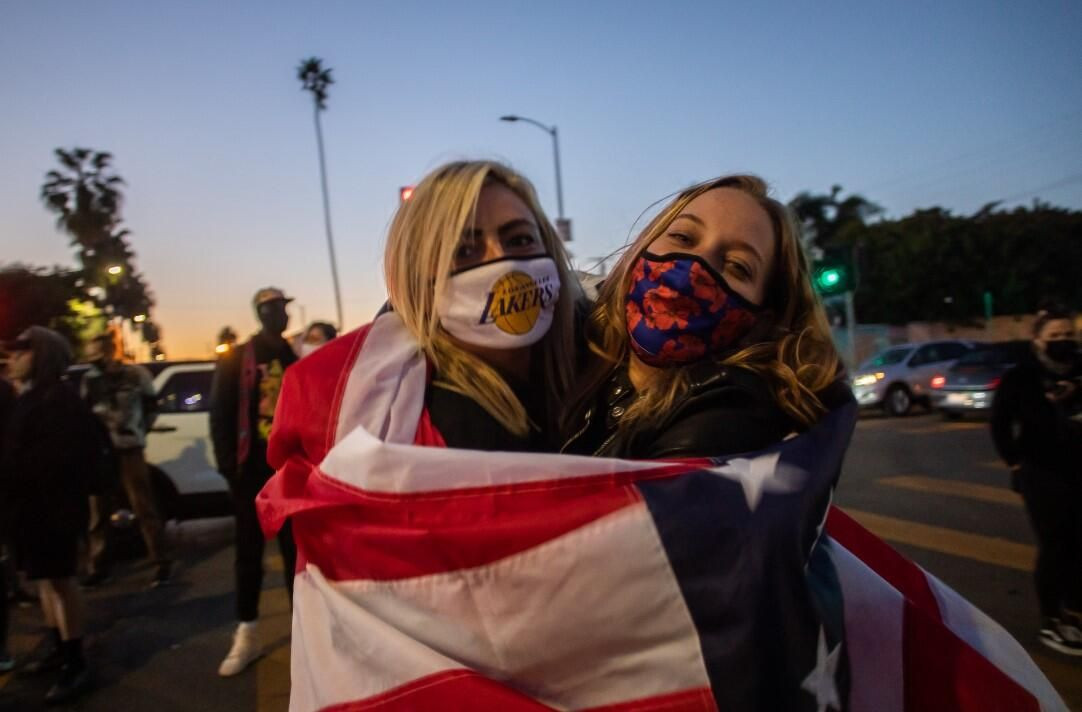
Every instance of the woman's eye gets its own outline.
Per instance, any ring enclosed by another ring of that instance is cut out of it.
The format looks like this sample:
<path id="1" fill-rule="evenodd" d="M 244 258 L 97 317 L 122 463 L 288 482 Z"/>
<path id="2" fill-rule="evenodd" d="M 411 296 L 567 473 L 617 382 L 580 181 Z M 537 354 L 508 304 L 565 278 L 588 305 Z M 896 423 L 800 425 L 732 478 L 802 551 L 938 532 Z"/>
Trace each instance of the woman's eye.
<path id="1" fill-rule="evenodd" d="M 468 260 L 475 256 L 476 248 L 473 244 L 463 244 L 456 249 L 455 256 L 456 260 Z"/>
<path id="2" fill-rule="evenodd" d="M 672 232 L 667 236 L 674 242 L 681 245 L 689 245 L 693 243 L 692 239 L 689 235 L 682 233 Z"/>
<path id="3" fill-rule="evenodd" d="M 732 272 L 739 278 L 743 280 L 749 280 L 751 277 L 751 273 L 749 268 L 741 262 L 730 260 L 727 264 L 728 269 Z"/>
<path id="4" fill-rule="evenodd" d="M 537 239 L 534 235 L 527 233 L 522 233 L 524 234 L 514 235 L 506 240 L 506 246 L 509 248 L 520 248 L 531 247 L 536 243 Z"/>

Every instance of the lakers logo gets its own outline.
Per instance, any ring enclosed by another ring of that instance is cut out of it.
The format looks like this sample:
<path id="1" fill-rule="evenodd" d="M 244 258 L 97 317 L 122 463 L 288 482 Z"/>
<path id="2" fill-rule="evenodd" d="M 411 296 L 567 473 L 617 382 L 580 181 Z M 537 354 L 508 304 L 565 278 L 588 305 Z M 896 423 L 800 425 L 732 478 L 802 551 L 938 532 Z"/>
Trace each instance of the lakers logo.
<path id="1" fill-rule="evenodd" d="M 537 279 L 523 272 L 513 271 L 497 280 L 488 294 L 481 316 L 479 324 L 493 323 L 499 330 L 507 334 L 518 335 L 526 334 L 532 330 L 543 310 L 554 299 L 554 286 L 548 277 Z"/>

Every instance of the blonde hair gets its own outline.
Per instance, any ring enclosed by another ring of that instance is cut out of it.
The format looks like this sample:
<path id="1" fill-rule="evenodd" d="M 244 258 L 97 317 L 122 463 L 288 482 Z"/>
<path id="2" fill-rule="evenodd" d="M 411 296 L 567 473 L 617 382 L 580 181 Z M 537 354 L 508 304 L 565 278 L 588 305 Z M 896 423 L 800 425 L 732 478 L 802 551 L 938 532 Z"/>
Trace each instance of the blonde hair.
<path id="1" fill-rule="evenodd" d="M 640 257 L 692 200 L 713 189 L 724 188 L 738 189 L 754 198 L 770 218 L 776 243 L 776 258 L 769 274 L 764 305 L 771 316 L 769 324 L 758 324 L 742 349 L 720 360 L 720 364 L 753 370 L 768 380 L 778 405 L 801 426 L 811 425 L 825 409 L 816 395 L 838 377 L 840 361 L 832 340 L 825 313 L 810 283 L 808 261 L 800 245 L 799 231 L 787 207 L 769 196 L 766 183 L 754 175 L 730 175 L 700 183 L 681 192 L 653 219 L 619 259 L 601 289 L 592 318 L 590 348 L 605 364 L 595 375 L 598 385 L 616 365 L 628 358 L 628 337 L 624 312 L 631 273 Z M 660 370 L 640 392 L 640 397 L 627 411 L 621 420 L 622 429 L 637 423 L 655 421 L 665 415 L 689 386 L 687 366 Z"/>
<path id="2" fill-rule="evenodd" d="M 574 282 L 561 241 L 542 210 L 533 187 L 527 179 L 503 164 L 489 161 L 459 161 L 446 164 L 431 172 L 417 185 L 409 199 L 403 202 L 393 219 L 385 248 L 384 269 L 390 302 L 437 371 L 441 384 L 474 400 L 512 434 L 524 437 L 531 425 L 526 410 L 502 376 L 488 363 L 454 344 L 440 325 L 435 305 L 436 296 L 444 290 L 453 268 L 456 250 L 467 226 L 473 221 L 479 195 L 486 184 L 498 183 L 510 189 L 526 204 L 536 219 L 543 245 L 556 264 L 561 284 L 552 324 L 546 336 L 533 347 L 533 358 L 540 358 L 544 376 L 545 399 L 550 417 L 555 417 L 570 386 L 574 363 Z"/>

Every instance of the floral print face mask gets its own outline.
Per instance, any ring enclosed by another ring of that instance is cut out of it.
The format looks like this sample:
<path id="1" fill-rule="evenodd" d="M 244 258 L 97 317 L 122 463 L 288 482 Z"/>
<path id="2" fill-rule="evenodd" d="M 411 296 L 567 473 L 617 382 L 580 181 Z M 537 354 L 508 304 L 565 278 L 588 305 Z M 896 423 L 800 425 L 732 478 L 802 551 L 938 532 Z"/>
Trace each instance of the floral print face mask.
<path id="1" fill-rule="evenodd" d="M 749 332 L 756 322 L 761 308 L 734 292 L 724 278 L 698 256 L 684 253 L 671 253 L 659 256 L 645 251 L 632 271 L 626 303 L 626 323 L 631 345 L 635 353 L 643 362 L 656 367 L 672 367 L 690 363 L 732 347 Z"/>

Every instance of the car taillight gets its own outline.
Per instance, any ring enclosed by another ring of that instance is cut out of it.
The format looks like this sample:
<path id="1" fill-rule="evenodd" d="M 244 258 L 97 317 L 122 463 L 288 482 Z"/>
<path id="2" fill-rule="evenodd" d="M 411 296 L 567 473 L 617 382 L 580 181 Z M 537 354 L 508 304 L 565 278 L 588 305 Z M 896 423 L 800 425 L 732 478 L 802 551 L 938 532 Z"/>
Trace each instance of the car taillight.
<path id="1" fill-rule="evenodd" d="M 946 383 L 946 379 L 943 375 L 938 375 L 933 377 L 930 384 L 933 389 L 939 389 L 943 387 Z"/>
<path id="2" fill-rule="evenodd" d="M 988 385 L 988 390 L 995 390 L 999 385 L 1001 381 L 1001 377 L 995 377 Z"/>

